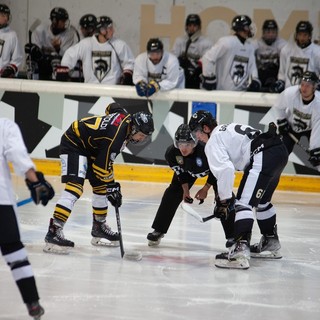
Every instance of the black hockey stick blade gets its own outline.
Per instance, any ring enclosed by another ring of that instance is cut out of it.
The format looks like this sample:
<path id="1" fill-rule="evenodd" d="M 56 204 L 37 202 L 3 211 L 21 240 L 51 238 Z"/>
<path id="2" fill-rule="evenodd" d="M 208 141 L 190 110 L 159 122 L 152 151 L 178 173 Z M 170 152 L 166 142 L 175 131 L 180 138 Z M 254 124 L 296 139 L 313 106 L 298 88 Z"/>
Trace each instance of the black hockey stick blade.
<path id="1" fill-rule="evenodd" d="M 288 134 L 293 141 L 302 149 L 309 155 L 310 154 L 310 150 L 306 147 L 300 143 L 299 139 L 294 136 L 291 132 L 288 132 Z"/>
<path id="2" fill-rule="evenodd" d="M 31 36 L 35 29 L 41 24 L 41 20 L 37 19 L 36 19 L 30 27 L 29 30 L 29 43 L 32 43 L 31 38 Z"/>

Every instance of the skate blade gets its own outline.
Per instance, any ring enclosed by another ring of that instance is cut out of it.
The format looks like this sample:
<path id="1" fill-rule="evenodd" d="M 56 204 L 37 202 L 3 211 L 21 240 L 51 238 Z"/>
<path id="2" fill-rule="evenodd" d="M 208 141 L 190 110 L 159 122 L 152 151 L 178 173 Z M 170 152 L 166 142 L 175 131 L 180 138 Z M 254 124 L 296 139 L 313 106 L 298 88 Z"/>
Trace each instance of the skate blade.
<path id="1" fill-rule="evenodd" d="M 44 252 L 54 254 L 59 254 L 66 255 L 70 253 L 73 249 L 73 247 L 67 247 L 56 245 L 57 244 L 46 243 L 45 247 L 43 249 Z"/>
<path id="2" fill-rule="evenodd" d="M 250 266 L 249 263 L 248 259 L 243 258 L 241 259 L 231 259 L 233 260 L 225 259 L 216 259 L 215 262 L 215 266 L 219 268 L 232 269 L 245 269 L 243 270 L 249 269 Z"/>
<path id="3" fill-rule="evenodd" d="M 108 247 L 118 247 L 120 246 L 120 242 L 118 241 L 110 241 L 106 239 L 99 238 L 93 237 L 91 241 L 91 243 L 93 246 Z"/>
<path id="4" fill-rule="evenodd" d="M 280 251 L 263 251 L 260 253 L 251 252 L 250 255 L 252 258 L 269 259 L 281 259 L 282 257 L 282 255 Z"/>

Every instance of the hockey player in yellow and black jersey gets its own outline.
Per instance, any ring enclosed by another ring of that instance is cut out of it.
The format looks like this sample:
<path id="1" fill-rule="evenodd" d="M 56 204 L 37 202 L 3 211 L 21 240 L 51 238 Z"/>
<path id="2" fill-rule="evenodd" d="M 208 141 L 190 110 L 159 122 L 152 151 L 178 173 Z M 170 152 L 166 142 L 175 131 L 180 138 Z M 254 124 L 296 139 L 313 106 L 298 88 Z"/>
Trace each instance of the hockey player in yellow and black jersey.
<path id="1" fill-rule="evenodd" d="M 207 196 L 209 190 L 212 186 L 217 196 L 217 184 L 216 179 L 210 171 L 206 156 L 204 150 L 204 145 L 197 144 L 197 140 L 192 134 L 187 124 L 181 124 L 175 133 L 174 144 L 167 148 L 165 155 L 168 164 L 174 173 L 171 183 L 165 191 L 152 225 L 154 231 L 148 234 L 147 237 L 149 246 L 154 246 L 159 245 L 161 240 L 167 232 L 179 205 L 183 201 L 191 204 L 194 201 L 190 195 L 190 190 L 197 179 L 206 176 L 208 177 L 204 186 L 196 193 L 194 198 L 198 200 L 202 203 Z M 216 203 L 217 211 L 215 211 L 215 217 L 220 219 L 225 233 L 226 239 L 233 240 L 233 230 L 234 210 L 230 212 L 227 219 L 221 219 L 218 213 L 219 203 L 219 199 L 216 198 Z"/>
<path id="2" fill-rule="evenodd" d="M 83 193 L 83 187 L 85 179 L 89 180 L 93 193 L 92 201 L 93 223 L 91 235 L 93 236 L 91 243 L 95 245 L 104 245 L 108 244 L 100 238 L 117 243 L 119 239 L 119 234 L 112 231 L 106 223 L 106 219 L 108 208 L 108 201 L 114 206 L 120 207 L 122 203 L 122 197 L 119 183 L 114 181 L 113 163 L 116 157 L 125 147 L 127 143 L 137 143 L 141 142 L 151 135 L 154 130 L 153 120 L 151 114 L 143 112 L 138 112 L 131 115 L 118 104 L 113 103 L 106 109 L 106 115 L 90 117 L 74 121 L 61 138 L 60 153 L 62 172 L 62 182 L 67 184 L 57 203 L 49 225 L 49 229 L 45 239 L 46 245 L 43 251 L 50 252 L 68 253 L 68 247 L 74 247 L 74 242 L 64 239 L 63 228 L 72 211 L 74 205 Z"/>

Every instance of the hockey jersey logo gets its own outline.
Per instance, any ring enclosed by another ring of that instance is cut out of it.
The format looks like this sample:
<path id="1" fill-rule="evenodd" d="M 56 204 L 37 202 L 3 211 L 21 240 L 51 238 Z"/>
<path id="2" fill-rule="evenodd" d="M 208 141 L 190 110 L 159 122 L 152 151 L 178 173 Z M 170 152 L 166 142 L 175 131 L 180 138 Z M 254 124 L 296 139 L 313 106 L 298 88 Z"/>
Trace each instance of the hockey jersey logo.
<path id="1" fill-rule="evenodd" d="M 100 83 L 101 82 L 109 72 L 111 69 L 111 51 L 93 51 L 92 54 L 92 64 L 94 72 L 94 74 Z"/>
<path id="2" fill-rule="evenodd" d="M 245 79 L 247 78 L 248 70 L 248 66 L 249 58 L 243 56 L 235 55 L 232 63 L 230 69 L 230 76 L 233 81 L 234 85 L 237 86 Z"/>
<path id="3" fill-rule="evenodd" d="M 308 58 L 296 57 L 290 57 L 290 61 L 288 69 L 288 73 L 287 75 L 289 79 L 291 86 L 300 84 L 302 76 L 303 73 L 308 70 L 309 59 Z"/>

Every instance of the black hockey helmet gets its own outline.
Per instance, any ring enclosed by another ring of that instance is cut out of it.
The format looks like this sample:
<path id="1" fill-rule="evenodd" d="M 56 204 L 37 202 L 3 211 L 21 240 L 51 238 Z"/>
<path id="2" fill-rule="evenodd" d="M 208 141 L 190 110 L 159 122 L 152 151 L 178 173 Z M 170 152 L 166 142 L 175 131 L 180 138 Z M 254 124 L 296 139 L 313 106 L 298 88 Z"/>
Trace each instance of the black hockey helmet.
<path id="1" fill-rule="evenodd" d="M 315 72 L 309 71 L 305 71 L 302 75 L 301 81 L 311 82 L 315 84 L 317 84 L 319 81 L 319 79 Z"/>
<path id="2" fill-rule="evenodd" d="M 202 131 L 203 127 L 203 125 L 206 125 L 212 130 L 218 125 L 216 120 L 210 112 L 205 110 L 197 110 L 192 116 L 189 122 L 189 126 L 191 131 L 194 132 L 200 130 Z"/>
<path id="3" fill-rule="evenodd" d="M 248 27 L 252 24 L 252 20 L 246 15 L 237 15 L 239 16 L 235 16 L 232 21 L 232 30 L 236 31 L 241 31 L 246 30 L 246 27 Z"/>
<path id="4" fill-rule="evenodd" d="M 278 26 L 276 21 L 273 19 L 268 19 L 270 20 L 265 20 L 262 27 L 262 30 L 278 30 Z"/>
<path id="5" fill-rule="evenodd" d="M 112 27 L 113 21 L 110 17 L 106 16 L 101 16 L 97 19 L 97 23 L 96 26 L 97 30 L 100 30 L 100 28 L 105 28 Z"/>
<path id="6" fill-rule="evenodd" d="M 10 15 L 10 10 L 8 6 L 4 4 L 0 4 L 0 13 L 7 14 L 9 17 Z"/>
<path id="7" fill-rule="evenodd" d="M 117 113 L 128 114 L 128 111 L 118 103 L 114 102 L 112 102 L 107 106 L 105 110 L 105 114 L 108 115 L 113 113 Z"/>
<path id="8" fill-rule="evenodd" d="M 54 19 L 58 21 L 58 20 L 62 20 L 65 21 L 69 19 L 69 15 L 66 9 L 65 9 L 61 7 L 56 7 L 52 9 L 50 13 L 50 20 L 53 21 Z"/>
<path id="9" fill-rule="evenodd" d="M 201 27 L 201 20 L 199 15 L 197 14 L 189 14 L 186 19 L 185 26 L 187 26 L 193 24 L 199 26 L 200 29 Z"/>
<path id="10" fill-rule="evenodd" d="M 95 29 L 97 24 L 97 19 L 95 15 L 91 14 L 85 14 L 85 15 L 81 17 L 79 23 L 82 28 L 87 29 Z"/>
<path id="11" fill-rule="evenodd" d="M 308 21 L 302 21 L 298 22 L 298 23 L 296 27 L 296 34 L 300 32 L 305 32 L 309 34 L 311 36 L 312 36 L 313 28 L 312 24 Z"/>
<path id="12" fill-rule="evenodd" d="M 182 144 L 189 144 L 193 147 L 195 147 L 196 146 L 198 141 L 197 140 L 190 129 L 190 127 L 186 124 L 181 124 L 178 128 L 175 133 L 174 142 L 174 146 L 179 149 L 179 145 Z"/>
<path id="13" fill-rule="evenodd" d="M 151 136 L 154 130 L 154 124 L 153 119 L 151 114 L 143 111 L 139 111 L 141 112 L 134 113 L 132 116 L 132 130 L 131 134 L 133 135 L 138 132 L 141 132 L 146 135 Z"/>
<path id="14" fill-rule="evenodd" d="M 152 52 L 156 52 L 163 51 L 163 45 L 162 41 L 158 38 L 150 38 L 147 44 L 147 51 L 148 53 Z"/>

